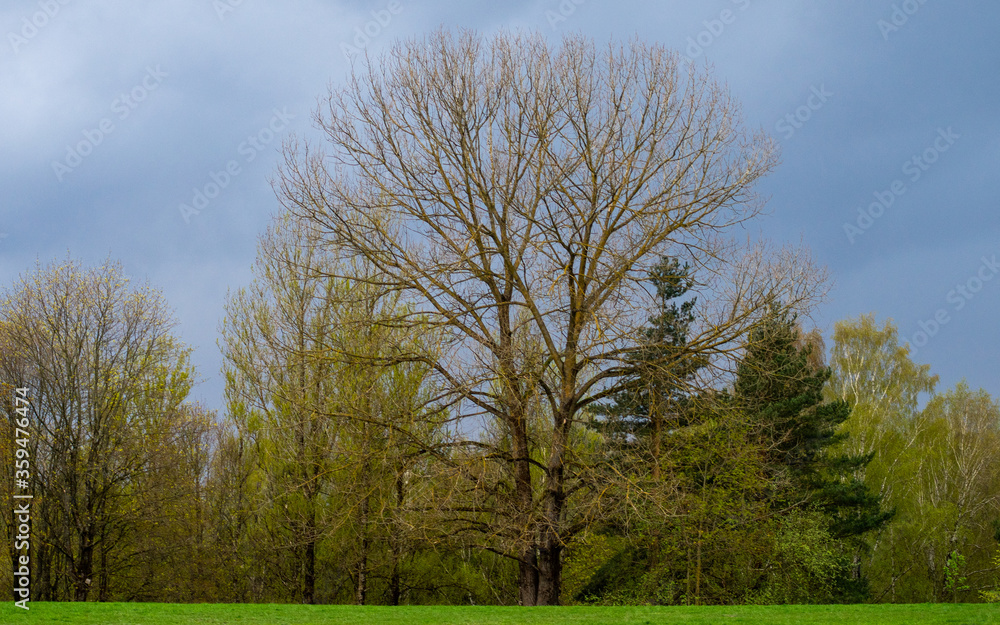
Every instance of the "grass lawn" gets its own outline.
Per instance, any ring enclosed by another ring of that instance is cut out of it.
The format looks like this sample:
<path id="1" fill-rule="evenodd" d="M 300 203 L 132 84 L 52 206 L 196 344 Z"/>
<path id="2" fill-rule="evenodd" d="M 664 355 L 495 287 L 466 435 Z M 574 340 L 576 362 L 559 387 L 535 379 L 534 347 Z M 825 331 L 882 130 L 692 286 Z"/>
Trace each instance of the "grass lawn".
<path id="1" fill-rule="evenodd" d="M 1000 606 L 981 604 L 872 605 L 838 606 L 638 607 L 603 608 L 583 607 L 537 608 L 497 607 L 374 607 L 255 604 L 31 603 L 27 613 L 8 601 L 0 610 L 0 624 L 29 623 L 88 625 L 198 625 L 234 624 L 253 625 L 355 625 L 492 624 L 499 625 L 565 625 L 728 624 L 826 624 L 931 625 L 935 624 L 1000 625 Z"/>

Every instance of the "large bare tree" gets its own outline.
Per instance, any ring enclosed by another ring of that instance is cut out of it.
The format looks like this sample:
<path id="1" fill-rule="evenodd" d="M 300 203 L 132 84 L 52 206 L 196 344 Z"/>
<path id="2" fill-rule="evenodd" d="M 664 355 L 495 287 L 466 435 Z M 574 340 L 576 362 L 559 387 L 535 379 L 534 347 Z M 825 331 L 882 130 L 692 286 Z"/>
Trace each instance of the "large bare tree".
<path id="1" fill-rule="evenodd" d="M 479 529 L 479 545 L 518 562 L 520 604 L 558 604 L 564 546 L 600 506 L 571 440 L 586 406 L 626 385 L 629 361 L 652 300 L 644 277 L 665 254 L 690 262 L 698 279 L 701 325 L 691 338 L 691 350 L 713 358 L 730 352 L 774 298 L 796 307 L 815 294 L 817 271 L 797 251 L 772 253 L 762 246 L 732 244 L 728 232 L 758 215 L 763 205 L 752 188 L 776 163 L 776 146 L 766 135 L 744 130 L 737 105 L 722 85 L 675 53 L 637 41 L 603 47 L 576 35 L 550 46 L 540 35 L 502 33 L 494 37 L 440 31 L 425 38 L 398 43 L 379 59 L 362 61 L 342 87 L 331 89 L 315 120 L 327 139 L 325 148 L 291 142 L 276 187 L 287 209 L 317 225 L 331 250 L 372 268 L 369 285 L 401 295 L 410 305 L 386 323 L 418 330 L 429 326 L 445 338 L 437 357 L 399 353 L 395 357 L 425 360 L 456 403 L 456 414 L 486 427 L 467 427 L 466 450 L 443 458 L 461 472 L 476 505 L 453 505 L 459 527 Z M 486 471 L 471 456 L 495 466 Z"/>

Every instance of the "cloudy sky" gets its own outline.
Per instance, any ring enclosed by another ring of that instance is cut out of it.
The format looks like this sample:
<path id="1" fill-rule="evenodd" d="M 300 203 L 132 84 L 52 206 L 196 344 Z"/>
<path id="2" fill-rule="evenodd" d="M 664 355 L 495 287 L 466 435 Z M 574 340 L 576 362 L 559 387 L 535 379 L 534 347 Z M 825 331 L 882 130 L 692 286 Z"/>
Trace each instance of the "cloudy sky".
<path id="1" fill-rule="evenodd" d="M 536 29 L 556 41 L 565 32 L 581 32 L 600 40 L 637 36 L 675 48 L 699 63 L 708 63 L 744 105 L 745 122 L 771 131 L 782 147 L 782 164 L 762 185 L 771 214 L 758 224 L 763 233 L 781 242 L 804 242 L 829 269 L 836 285 L 814 318 L 829 339 L 835 321 L 874 311 L 880 321 L 893 318 L 904 338 L 942 379 L 940 391 L 962 379 L 1000 396 L 997 359 L 1000 348 L 1000 265 L 1000 175 L 1000 39 L 1000 3 L 932 0 L 841 0 L 837 2 L 757 0 L 659 1 L 546 0 L 495 2 L 391 0 L 4 0 L 0 15 L 0 284 L 7 286 L 36 263 L 71 256 L 89 264 L 120 259 L 129 275 L 159 288 L 175 310 L 180 336 L 193 347 L 202 379 L 195 396 L 211 408 L 223 407 L 216 338 L 226 292 L 249 281 L 257 238 L 279 207 L 270 185 L 283 139 L 316 136 L 310 116 L 328 85 L 344 79 L 351 48 L 376 52 L 398 37 L 417 36 L 441 26 L 474 28 L 488 34 L 502 28 Z"/>

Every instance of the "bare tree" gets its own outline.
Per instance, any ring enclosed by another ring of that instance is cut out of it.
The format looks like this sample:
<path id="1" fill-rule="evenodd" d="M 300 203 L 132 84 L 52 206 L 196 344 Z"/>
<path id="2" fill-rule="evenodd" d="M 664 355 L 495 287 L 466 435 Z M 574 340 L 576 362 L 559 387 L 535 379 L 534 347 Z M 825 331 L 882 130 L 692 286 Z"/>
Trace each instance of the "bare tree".
<path id="1" fill-rule="evenodd" d="M 760 213 L 762 205 L 752 186 L 776 164 L 776 147 L 765 135 L 742 129 L 737 103 L 703 71 L 661 47 L 635 42 L 598 48 L 592 41 L 573 35 L 551 48 L 540 35 L 501 34 L 492 38 L 443 32 L 397 44 L 385 56 L 356 68 L 343 88 L 333 89 L 315 119 L 328 141 L 327 151 L 290 143 L 276 187 L 287 209 L 315 224 L 335 253 L 375 268 L 366 280 L 372 287 L 400 294 L 410 305 L 384 324 L 417 329 L 428 325 L 444 337 L 438 358 L 416 353 L 395 356 L 427 362 L 456 403 L 456 415 L 489 426 L 492 437 L 467 436 L 465 456 L 488 460 L 496 470 L 450 458 L 474 496 L 490 470 L 503 484 L 504 507 L 455 506 L 467 528 L 481 529 L 480 546 L 518 561 L 520 604 L 558 604 L 563 550 L 574 533 L 587 526 L 589 513 L 568 515 L 577 503 L 585 510 L 598 510 L 584 458 L 576 457 L 571 439 L 584 407 L 620 389 L 651 298 L 643 279 L 665 254 L 690 263 L 697 274 L 702 325 L 690 340 L 691 350 L 712 358 L 731 352 L 773 299 L 799 307 L 816 293 L 816 270 L 799 252 L 773 254 L 758 245 L 743 249 L 726 241 L 725 234 Z"/>
<path id="2" fill-rule="evenodd" d="M 116 539 L 134 530 L 156 496 L 134 491 L 131 486 L 161 457 L 163 442 L 190 388 L 193 372 L 187 361 L 187 350 L 171 335 L 172 322 L 162 296 L 148 287 L 132 287 L 119 266 L 111 263 L 99 268 L 85 268 L 71 260 L 27 274 L 7 293 L 0 307 L 0 323 L 6 330 L 3 342 L 11 347 L 0 360 L 5 376 L 31 388 L 38 448 L 33 456 L 33 487 L 39 496 L 34 529 L 39 553 L 41 592 L 47 598 L 86 601 L 92 587 L 100 587 L 100 600 L 108 599 L 110 563 L 124 548 Z"/>

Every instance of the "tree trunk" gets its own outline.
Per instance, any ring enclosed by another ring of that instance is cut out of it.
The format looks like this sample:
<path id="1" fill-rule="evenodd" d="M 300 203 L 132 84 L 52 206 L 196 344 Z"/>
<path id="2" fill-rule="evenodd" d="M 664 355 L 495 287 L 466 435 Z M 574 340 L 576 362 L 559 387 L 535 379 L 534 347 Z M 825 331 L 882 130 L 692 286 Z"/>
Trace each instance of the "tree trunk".
<path id="1" fill-rule="evenodd" d="M 561 560 L 562 546 L 557 535 L 553 532 L 546 531 L 547 536 L 539 554 L 539 587 L 537 599 L 537 605 L 551 606 L 560 605 L 561 581 Z"/>
<path id="2" fill-rule="evenodd" d="M 50 547 L 41 546 L 36 548 L 35 570 L 38 571 L 38 582 L 36 582 L 38 590 L 37 597 L 40 600 L 54 600 L 54 596 L 52 578 L 53 574 L 52 570 L 53 560 Z"/>
<path id="3" fill-rule="evenodd" d="M 361 534 L 360 552 L 358 557 L 355 599 L 357 605 L 365 605 L 367 594 L 367 569 L 370 544 L 367 528 L 369 509 L 369 499 L 366 495 L 361 502 L 359 514 L 359 523 Z"/>
<path id="4" fill-rule="evenodd" d="M 8 533 L 8 544 L 14 545 L 16 541 L 17 529 L 18 526 L 17 515 L 12 505 L 11 512 L 11 518 Z M 18 550 L 11 549 L 10 553 L 11 555 L 12 571 L 17 571 L 19 566 L 18 559 L 20 554 Z M 12 585 L 12 600 L 15 601 L 21 599 L 15 591 L 17 585 Z M 37 566 L 34 568 L 37 570 Z"/>
<path id="5" fill-rule="evenodd" d="M 696 606 L 700 605 L 701 593 L 700 595 L 701 587 L 702 560 L 701 556 L 702 546 L 702 531 L 699 526 L 698 533 L 698 539 L 696 545 L 696 565 L 695 588 L 695 604 Z"/>
<path id="6" fill-rule="evenodd" d="M 650 408 L 650 417 L 652 425 L 652 445 L 651 449 L 652 455 L 652 479 L 657 483 L 660 478 L 660 450 L 662 434 L 662 419 L 657 401 L 657 392 L 654 386 L 650 385 L 648 388 Z"/>
<path id="7" fill-rule="evenodd" d="M 395 606 L 401 605 L 401 574 L 400 569 L 402 554 L 402 540 L 400 533 L 398 519 L 393 523 L 393 530 L 390 540 L 391 562 L 391 569 L 389 582 L 390 600 L 390 605 Z M 405 495 L 404 474 L 401 470 L 397 470 L 396 483 L 396 507 L 395 512 L 397 516 L 401 513 Z"/>
<path id="8" fill-rule="evenodd" d="M 523 549 L 519 563 L 519 603 L 523 606 L 533 606 L 537 605 L 539 586 L 539 580 L 538 557 L 536 547 L 533 543 L 528 545 Z"/>
<path id="9" fill-rule="evenodd" d="M 107 563 L 107 553 L 108 549 L 106 540 L 102 542 L 100 550 L 100 570 L 98 574 L 98 587 L 99 589 L 98 602 L 108 602 L 110 599 L 110 576 Z"/>
<path id="10" fill-rule="evenodd" d="M 539 588 L 537 605 L 559 605 L 561 589 L 561 558 L 563 547 L 563 538 L 560 533 L 565 497 L 563 488 L 564 474 L 564 453 L 568 434 L 569 410 L 563 410 L 556 417 L 551 450 L 546 473 L 544 512 L 544 522 L 539 543 Z"/>
<path id="11" fill-rule="evenodd" d="M 303 592 L 303 603 L 311 605 L 315 603 L 315 548 L 315 540 L 311 538 L 307 541 L 305 552 Z"/>
<path id="12" fill-rule="evenodd" d="M 85 532 L 81 538 L 82 545 L 80 551 L 80 557 L 74 571 L 74 601 L 86 602 L 88 596 L 92 580 L 93 568 L 93 554 L 94 548 L 89 532 Z"/>
<path id="13" fill-rule="evenodd" d="M 537 606 L 539 587 L 539 574 L 536 526 L 536 520 L 532 518 L 533 500 L 528 447 L 525 419 L 521 416 L 512 418 L 515 490 L 517 498 L 518 514 L 524 534 L 522 538 L 524 542 L 519 559 L 519 601 L 522 606 Z"/>
<path id="14" fill-rule="evenodd" d="M 307 500 L 308 510 L 305 527 L 305 546 L 303 558 L 302 604 L 311 605 L 315 603 L 316 552 L 317 533 L 316 506 L 314 485 L 315 476 L 310 467 L 307 471 L 306 481 L 307 485 L 305 495 Z"/>
<path id="15" fill-rule="evenodd" d="M 389 605 L 394 606 L 399 606 L 401 598 L 400 568 L 400 555 L 398 545 L 393 544 L 391 551 L 391 568 L 389 584 L 389 590 L 390 594 L 389 601 Z"/>

